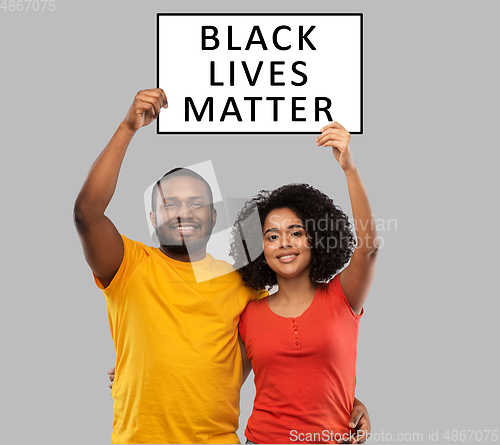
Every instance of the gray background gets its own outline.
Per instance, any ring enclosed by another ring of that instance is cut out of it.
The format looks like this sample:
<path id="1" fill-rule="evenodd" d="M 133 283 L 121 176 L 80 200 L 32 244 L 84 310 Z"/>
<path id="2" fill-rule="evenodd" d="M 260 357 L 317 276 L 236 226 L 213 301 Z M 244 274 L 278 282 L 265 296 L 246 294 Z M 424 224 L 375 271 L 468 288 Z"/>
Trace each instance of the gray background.
<path id="1" fill-rule="evenodd" d="M 495 323 L 499 305 L 497 283 L 498 248 L 497 170 L 498 66 L 498 2 L 475 2 L 473 9 L 460 2 L 284 2 L 254 1 L 250 3 L 190 1 L 186 6 L 171 2 L 65 2 L 57 0 L 55 12 L 0 12 L 0 36 L 2 48 L 1 93 L 2 249 L 3 253 L 1 329 L 2 345 L 2 436 L 6 442 L 110 443 L 113 402 L 108 390 L 106 370 L 113 365 L 115 356 L 108 325 L 104 298 L 93 282 L 72 223 L 72 205 L 89 168 L 123 118 L 137 90 L 156 86 L 155 12 L 364 12 L 364 135 L 351 138 L 355 160 L 365 182 L 377 220 L 397 219 L 397 230 L 381 231 L 385 244 L 380 253 L 377 274 L 360 327 L 357 395 L 369 408 L 375 434 L 422 433 L 426 444 L 428 432 L 468 429 L 487 430 L 498 428 L 498 328 Z M 138 132 L 126 157 L 116 193 L 107 213 L 124 235 L 150 243 L 143 210 L 143 190 L 169 168 L 212 160 L 224 195 L 245 197 L 290 182 L 307 182 L 325 191 L 350 213 L 345 178 L 329 150 L 315 147 L 314 136 L 157 136 L 153 125 Z M 241 423 L 243 428 L 252 406 L 252 384 L 247 382 L 243 390 Z M 334 46 L 326 57 L 336 58 Z"/>

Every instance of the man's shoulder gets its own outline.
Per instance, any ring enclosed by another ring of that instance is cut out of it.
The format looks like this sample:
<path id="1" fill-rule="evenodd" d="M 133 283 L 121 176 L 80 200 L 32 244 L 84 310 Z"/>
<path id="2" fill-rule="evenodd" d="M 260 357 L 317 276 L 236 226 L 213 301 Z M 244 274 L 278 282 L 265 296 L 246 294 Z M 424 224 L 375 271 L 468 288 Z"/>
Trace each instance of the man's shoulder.
<path id="1" fill-rule="evenodd" d="M 215 259 L 211 257 L 212 261 L 211 261 L 213 269 L 217 271 L 217 278 L 223 281 L 233 283 L 234 286 L 238 286 L 241 293 L 246 295 L 247 301 L 256 300 L 263 298 L 268 296 L 268 291 L 264 289 L 260 290 L 257 290 L 247 286 L 245 284 L 237 270 L 231 264 L 224 260 Z"/>
<path id="2" fill-rule="evenodd" d="M 145 256 L 149 257 L 155 252 L 159 252 L 159 249 L 155 247 L 147 245 L 145 243 L 129 238 L 121 233 L 121 235 L 124 245 L 125 256 L 130 255 L 137 256 L 141 256 L 139 257 Z"/>
<path id="3" fill-rule="evenodd" d="M 231 264 L 224 260 L 214 259 L 216 258 L 211 257 L 212 259 L 211 267 L 221 272 L 224 272 L 224 275 L 231 275 L 231 277 L 237 279 L 241 280 L 240 276 Z"/>
<path id="4" fill-rule="evenodd" d="M 122 234 L 120 234 L 121 237 L 124 243 L 126 243 L 132 245 L 140 246 L 141 248 L 148 249 L 155 249 L 154 247 L 146 245 L 145 243 L 129 238 L 126 236 Z"/>

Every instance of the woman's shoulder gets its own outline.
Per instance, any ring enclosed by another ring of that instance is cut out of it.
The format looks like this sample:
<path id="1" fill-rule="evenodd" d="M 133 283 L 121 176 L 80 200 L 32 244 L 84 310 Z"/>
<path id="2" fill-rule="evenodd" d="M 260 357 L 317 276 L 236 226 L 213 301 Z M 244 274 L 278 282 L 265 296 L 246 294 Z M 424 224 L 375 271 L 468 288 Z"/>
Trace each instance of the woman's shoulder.
<path id="1" fill-rule="evenodd" d="M 241 316 L 242 318 L 246 318 L 262 314 L 263 313 L 267 310 L 267 302 L 268 298 L 267 296 L 265 297 L 257 300 L 253 300 L 248 303 L 246 307 Z"/>
<path id="2" fill-rule="evenodd" d="M 339 273 L 327 283 L 323 284 L 324 288 L 324 294 L 326 298 L 325 300 L 330 306 L 338 308 L 340 307 L 353 316 L 358 321 L 363 313 L 363 310 L 360 314 L 356 314 L 353 310 L 344 292 L 339 279 Z"/>
<path id="3" fill-rule="evenodd" d="M 268 295 L 265 297 L 253 300 L 248 303 L 245 309 L 245 311 L 259 311 L 265 309 L 266 305 L 267 305 Z"/>

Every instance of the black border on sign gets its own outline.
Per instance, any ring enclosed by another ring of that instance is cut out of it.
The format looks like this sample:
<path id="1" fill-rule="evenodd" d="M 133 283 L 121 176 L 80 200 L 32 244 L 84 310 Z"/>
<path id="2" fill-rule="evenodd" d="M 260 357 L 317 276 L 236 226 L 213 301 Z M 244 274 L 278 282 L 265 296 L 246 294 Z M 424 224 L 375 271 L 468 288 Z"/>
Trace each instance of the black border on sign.
<path id="1" fill-rule="evenodd" d="M 156 30 L 156 34 L 157 40 L 156 45 L 157 85 L 159 89 L 159 24 L 160 16 L 359 16 L 360 18 L 360 108 L 360 124 L 361 130 L 358 132 L 351 132 L 351 134 L 363 134 L 363 13 L 157 13 Z M 224 134 L 231 135 L 235 134 L 258 135 L 278 135 L 282 134 L 305 135 L 309 134 L 314 135 L 320 133 L 318 132 L 229 132 L 161 132 L 159 128 L 159 116 L 156 123 L 157 134 L 167 134 L 171 135 L 182 134 L 215 134 L 219 135 Z"/>

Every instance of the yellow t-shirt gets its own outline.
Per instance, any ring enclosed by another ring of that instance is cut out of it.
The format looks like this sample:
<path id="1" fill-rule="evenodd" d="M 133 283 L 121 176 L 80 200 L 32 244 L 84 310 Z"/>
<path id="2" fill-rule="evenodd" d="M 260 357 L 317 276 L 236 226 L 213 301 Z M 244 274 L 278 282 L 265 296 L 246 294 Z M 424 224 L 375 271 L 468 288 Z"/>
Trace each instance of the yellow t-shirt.
<path id="1" fill-rule="evenodd" d="M 242 367 L 237 328 L 240 315 L 249 300 L 261 297 L 256 292 L 244 286 L 238 274 L 234 271 L 208 281 L 196 282 L 192 264 L 171 260 L 157 248 L 150 247 L 122 236 L 124 244 L 124 258 L 119 270 L 108 287 L 104 289 L 100 282 L 95 280 L 106 296 L 109 323 L 116 351 L 116 367 L 112 393 L 114 400 L 113 443 L 239 443 L 237 435 L 239 408 L 239 395 L 242 382 Z M 193 264 L 211 273 L 220 268 L 232 268 L 227 262 L 215 260 L 208 254 L 204 259 Z"/>

